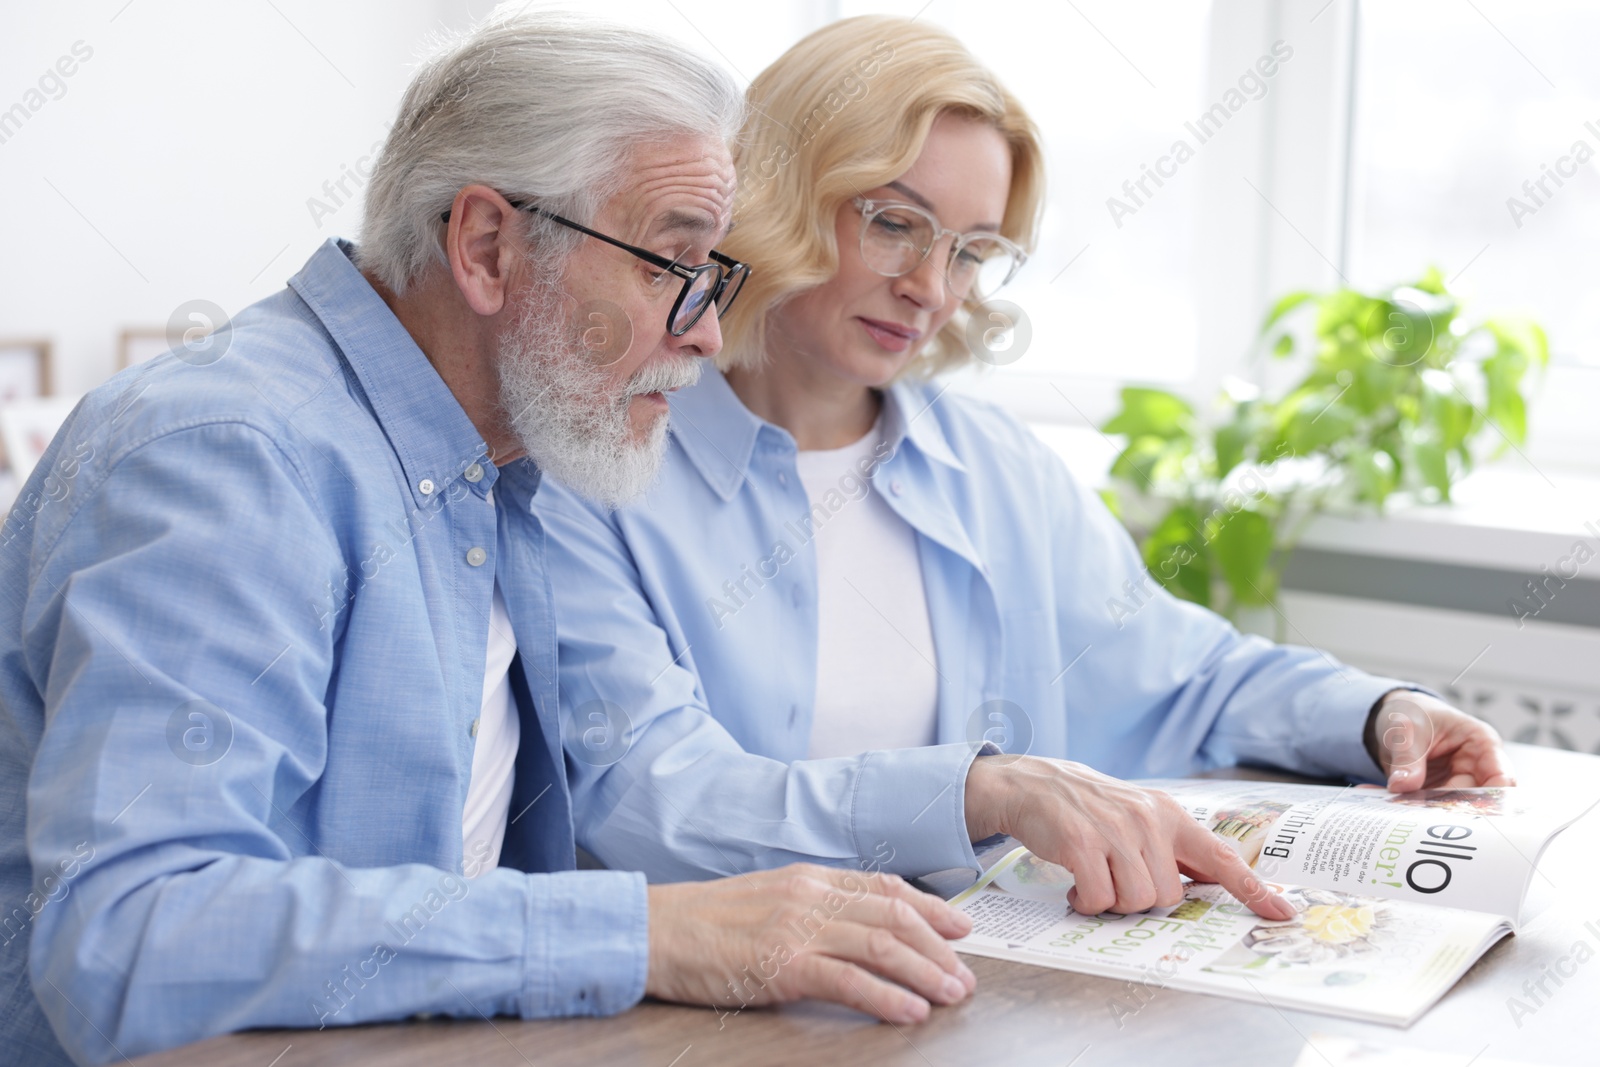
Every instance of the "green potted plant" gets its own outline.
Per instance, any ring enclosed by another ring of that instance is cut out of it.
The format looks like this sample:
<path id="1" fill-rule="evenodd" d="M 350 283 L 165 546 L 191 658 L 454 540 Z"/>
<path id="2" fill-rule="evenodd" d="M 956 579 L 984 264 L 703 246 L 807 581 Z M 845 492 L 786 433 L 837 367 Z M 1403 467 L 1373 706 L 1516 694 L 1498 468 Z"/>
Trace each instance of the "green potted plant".
<path id="1" fill-rule="evenodd" d="M 1264 317 L 1254 356 L 1258 378 L 1304 368 L 1304 376 L 1269 397 L 1258 385 L 1230 381 L 1214 409 L 1201 415 L 1178 393 L 1135 385 L 1121 390 L 1121 407 L 1101 429 L 1126 441 L 1112 465 L 1107 501 L 1137 539 L 1152 575 L 1175 594 L 1240 619 L 1241 613 L 1275 607 L 1282 570 L 1308 519 L 1327 508 L 1380 512 L 1395 493 L 1423 503 L 1447 503 L 1454 483 L 1480 459 L 1526 440 L 1527 371 L 1548 364 L 1548 342 L 1539 324 L 1521 316 L 1501 316 L 1468 323 L 1436 268 L 1416 281 L 1374 294 L 1343 287 L 1326 293 L 1297 291 L 1280 298 Z"/>

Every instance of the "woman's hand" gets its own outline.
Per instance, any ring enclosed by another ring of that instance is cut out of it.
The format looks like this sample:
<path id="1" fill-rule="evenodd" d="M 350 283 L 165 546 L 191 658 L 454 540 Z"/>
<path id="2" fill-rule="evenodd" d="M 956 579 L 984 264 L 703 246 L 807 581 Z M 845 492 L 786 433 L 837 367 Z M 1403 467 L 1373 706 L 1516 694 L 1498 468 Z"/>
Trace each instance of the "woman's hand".
<path id="1" fill-rule="evenodd" d="M 1425 788 L 1447 788 L 1485 786 L 1508 786 L 1516 783 L 1500 737 L 1493 727 L 1427 694 L 1409 690 L 1394 690 L 1384 696 L 1368 720 L 1368 747 L 1387 778 L 1387 788 L 1394 792 L 1407 792 Z"/>
<path id="2" fill-rule="evenodd" d="M 1262 917 L 1285 921 L 1296 913 L 1287 900 L 1268 890 L 1231 846 L 1196 823 L 1170 795 L 1106 776 L 1078 763 L 1033 757 L 1000 755 L 977 758 L 969 770 L 965 798 L 969 833 L 975 841 L 999 832 L 1010 833 L 1041 858 L 1062 865 L 1074 874 L 1075 885 L 1067 897 L 1074 910 L 1091 915 L 1107 910 L 1126 914 L 1179 903 L 1184 896 L 1180 873 L 1201 881 L 1217 882 Z"/>

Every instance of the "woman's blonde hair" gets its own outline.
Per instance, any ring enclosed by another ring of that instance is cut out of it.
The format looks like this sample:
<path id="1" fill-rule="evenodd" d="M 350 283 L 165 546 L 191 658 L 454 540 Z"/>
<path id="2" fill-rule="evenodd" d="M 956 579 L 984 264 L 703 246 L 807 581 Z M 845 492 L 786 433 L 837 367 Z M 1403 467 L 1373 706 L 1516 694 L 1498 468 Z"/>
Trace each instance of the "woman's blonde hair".
<path id="1" fill-rule="evenodd" d="M 947 112 L 989 123 L 1005 138 L 1011 157 L 1011 185 L 1000 232 L 1031 252 L 1044 194 L 1043 154 L 1036 128 L 1015 97 L 947 31 L 892 16 L 862 16 L 832 23 L 799 41 L 754 80 L 745 94 L 750 110 L 735 151 L 739 185 L 735 211 L 737 225 L 723 246 L 727 254 L 751 264 L 754 273 L 723 328 L 724 347 L 718 363 L 724 367 L 757 365 L 763 356 L 772 312 L 785 301 L 834 277 L 839 265 L 835 223 L 839 206 L 866 191 L 898 178 L 916 162 L 936 117 Z M 930 377 L 973 358 L 964 338 L 968 310 L 964 306 L 902 371 L 902 376 Z"/>

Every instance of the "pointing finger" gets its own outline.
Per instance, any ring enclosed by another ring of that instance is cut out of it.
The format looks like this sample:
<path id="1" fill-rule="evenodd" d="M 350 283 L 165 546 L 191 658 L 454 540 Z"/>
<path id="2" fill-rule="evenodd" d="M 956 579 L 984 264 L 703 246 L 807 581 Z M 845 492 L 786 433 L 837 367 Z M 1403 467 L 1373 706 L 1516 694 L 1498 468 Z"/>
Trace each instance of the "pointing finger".
<path id="1" fill-rule="evenodd" d="M 1283 921 L 1294 917 L 1296 913 L 1292 905 L 1281 896 L 1271 891 L 1259 880 L 1240 856 L 1230 846 L 1196 824 L 1191 823 L 1186 826 L 1177 843 L 1176 856 L 1200 878 L 1218 883 L 1257 914 L 1269 919 Z"/>

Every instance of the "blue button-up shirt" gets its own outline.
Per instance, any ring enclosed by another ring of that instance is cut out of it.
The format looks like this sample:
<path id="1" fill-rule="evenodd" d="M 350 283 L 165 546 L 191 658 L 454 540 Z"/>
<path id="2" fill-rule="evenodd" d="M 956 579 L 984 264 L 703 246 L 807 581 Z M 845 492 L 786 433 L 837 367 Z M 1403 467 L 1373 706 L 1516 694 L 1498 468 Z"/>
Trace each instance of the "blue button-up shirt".
<path id="1" fill-rule="evenodd" d="M 117 376 L 82 401 L 42 459 L 0 532 L 0 1063 L 106 1062 L 246 1027 L 345 1024 L 428 1013 L 538 1015 L 615 1013 L 642 997 L 647 962 L 646 887 L 639 874 L 574 871 L 574 840 L 555 712 L 556 661 L 544 532 L 529 508 L 540 474 L 527 460 L 494 467 L 483 440 L 427 359 L 339 245 L 329 242 L 281 292 L 236 316 L 222 357 L 166 355 Z M 523 727 L 502 866 L 465 880 L 462 823 L 484 678 L 491 597 L 499 580 L 520 654 L 511 674 Z"/>
<path id="2" fill-rule="evenodd" d="M 1373 778 L 1378 772 L 1360 740 L 1367 714 L 1381 694 L 1404 683 L 1365 674 L 1314 650 L 1242 635 L 1216 614 L 1163 592 L 1121 525 L 1032 433 L 997 408 L 929 385 L 898 384 L 885 393 L 888 456 L 812 504 L 797 473 L 794 438 L 746 410 L 720 373 L 671 397 L 672 437 L 662 479 L 642 502 L 609 514 L 551 482 L 534 505 L 550 534 L 560 640 L 560 680 L 564 714 L 627 716 L 634 730 L 630 758 L 613 764 L 573 760 L 579 842 L 610 864 L 641 867 L 653 878 L 718 873 L 809 857 L 912 874 L 973 864 L 963 812 L 964 777 L 977 743 L 1080 761 L 1118 777 L 1173 776 L 1246 760 L 1314 773 Z M 938 746 L 808 762 L 818 653 L 818 576 L 811 530 L 870 490 L 915 530 L 936 655 Z"/>

